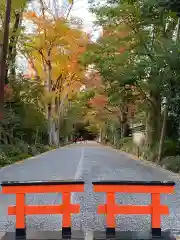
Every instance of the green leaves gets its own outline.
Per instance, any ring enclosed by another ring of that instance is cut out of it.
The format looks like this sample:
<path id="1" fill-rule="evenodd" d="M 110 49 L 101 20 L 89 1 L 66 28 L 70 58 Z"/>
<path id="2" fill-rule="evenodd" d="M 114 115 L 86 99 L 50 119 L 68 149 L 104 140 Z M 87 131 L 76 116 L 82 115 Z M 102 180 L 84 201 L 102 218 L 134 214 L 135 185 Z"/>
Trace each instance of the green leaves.
<path id="1" fill-rule="evenodd" d="M 160 0 L 158 1 L 159 5 L 159 6 L 163 7 L 163 8 L 171 11 L 176 13 L 180 13 L 180 4 L 179 0 Z"/>

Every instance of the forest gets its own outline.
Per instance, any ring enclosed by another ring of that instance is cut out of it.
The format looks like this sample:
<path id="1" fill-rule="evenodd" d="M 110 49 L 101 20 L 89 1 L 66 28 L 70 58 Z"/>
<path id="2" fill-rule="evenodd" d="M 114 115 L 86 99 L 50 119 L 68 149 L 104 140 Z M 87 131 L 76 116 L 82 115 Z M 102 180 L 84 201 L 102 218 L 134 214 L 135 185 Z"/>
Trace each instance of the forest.
<path id="1" fill-rule="evenodd" d="M 95 17 L 94 25 L 100 27 L 99 37 L 93 41 L 91 34 L 84 31 L 81 19 L 70 14 L 74 1 L 68 1 L 68 7 L 65 12 L 63 7 L 58 5 L 58 0 L 22 0 L 12 1 L 11 7 L 8 42 L 4 43 L 5 18 L 7 9 L 6 1 L 2 0 L 0 4 L 0 74 L 4 68 L 4 78 L 3 99 L 3 113 L 0 120 L 0 166 L 7 165 L 64 145 L 72 142 L 75 137 L 80 137 L 78 132 L 80 128 L 95 137 L 101 143 L 132 154 L 146 160 L 151 161 L 177 173 L 180 171 L 180 65 L 180 2 L 176 0 L 89 0 L 89 10 Z M 138 135 L 142 137 L 139 143 L 135 139 Z"/>

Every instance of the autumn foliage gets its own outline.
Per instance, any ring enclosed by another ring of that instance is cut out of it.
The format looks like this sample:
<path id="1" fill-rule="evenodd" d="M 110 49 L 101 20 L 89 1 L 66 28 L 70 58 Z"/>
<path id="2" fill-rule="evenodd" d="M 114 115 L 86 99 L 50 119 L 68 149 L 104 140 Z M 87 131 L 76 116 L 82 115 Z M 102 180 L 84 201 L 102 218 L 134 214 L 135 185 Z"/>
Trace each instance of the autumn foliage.
<path id="1" fill-rule="evenodd" d="M 56 85 L 56 93 L 61 95 L 62 98 L 66 98 L 76 91 L 78 91 L 84 78 L 84 71 L 83 67 L 79 63 L 79 59 L 82 54 L 86 51 L 86 46 L 89 40 L 88 36 L 82 31 L 78 29 L 74 28 L 63 18 L 52 19 L 52 18 L 42 15 L 40 16 L 33 12 L 29 10 L 25 15 L 26 20 L 30 21 L 36 28 L 36 33 L 30 37 L 27 43 L 27 48 L 29 52 L 30 50 L 31 65 L 34 69 L 34 71 L 46 85 L 47 83 L 47 70 L 50 66 L 50 75 L 52 87 Z"/>
<path id="2" fill-rule="evenodd" d="M 90 106 L 102 109 L 105 107 L 108 102 L 108 98 L 104 95 L 100 94 L 102 95 L 98 95 L 93 98 L 89 101 Z"/>
<path id="3" fill-rule="evenodd" d="M 13 92 L 12 88 L 7 84 L 4 86 L 4 97 L 5 101 L 7 101 L 11 100 Z"/>

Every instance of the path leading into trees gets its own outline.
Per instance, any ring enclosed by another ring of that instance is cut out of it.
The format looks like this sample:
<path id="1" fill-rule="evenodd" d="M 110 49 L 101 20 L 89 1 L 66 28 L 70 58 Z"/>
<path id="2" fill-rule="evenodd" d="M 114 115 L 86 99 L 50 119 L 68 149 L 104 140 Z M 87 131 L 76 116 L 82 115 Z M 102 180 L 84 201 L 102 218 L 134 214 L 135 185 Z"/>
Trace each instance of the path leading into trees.
<path id="1" fill-rule="evenodd" d="M 180 180 L 172 174 L 150 166 L 141 164 L 139 161 L 133 160 L 125 154 L 116 151 L 110 148 L 91 142 L 89 143 L 72 145 L 55 150 L 34 158 L 8 167 L 0 170 L 0 181 L 7 180 L 44 180 L 67 179 L 84 179 L 86 183 L 85 188 L 85 194 L 78 193 L 73 195 L 72 201 L 81 204 L 81 214 L 73 217 L 73 227 L 77 229 L 92 229 L 103 230 L 105 224 L 105 220 L 103 216 L 97 216 L 95 211 L 98 203 L 104 201 L 104 194 L 93 194 L 91 181 L 96 180 L 174 180 L 176 183 L 176 195 L 162 196 L 162 202 L 169 205 L 171 214 L 167 217 L 163 217 L 162 229 L 180 229 Z M 51 216 L 43 215 L 27 217 L 27 228 L 38 230 L 59 230 L 62 218 L 58 215 Z M 121 230 L 146 230 L 150 225 L 150 218 L 147 216 L 118 216 L 117 222 Z M 8 205 L 15 203 L 15 197 L 10 195 L 8 196 L 0 195 L 0 231 L 14 230 L 14 217 L 9 217 L 6 213 Z M 28 204 L 54 204 L 60 202 L 61 197 L 59 194 L 55 194 L 40 195 L 28 195 Z M 148 195 L 121 195 L 117 198 L 119 203 L 147 204 L 150 199 Z"/>

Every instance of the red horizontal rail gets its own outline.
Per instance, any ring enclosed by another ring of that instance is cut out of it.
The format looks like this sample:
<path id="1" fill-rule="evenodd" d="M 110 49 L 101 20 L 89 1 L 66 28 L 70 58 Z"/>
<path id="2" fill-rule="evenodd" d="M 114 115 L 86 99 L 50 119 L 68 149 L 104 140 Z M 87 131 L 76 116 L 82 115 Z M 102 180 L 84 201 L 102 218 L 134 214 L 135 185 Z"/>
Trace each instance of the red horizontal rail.
<path id="1" fill-rule="evenodd" d="M 113 214 L 152 214 L 152 207 L 151 205 L 147 206 L 142 206 L 124 205 L 115 205 L 112 210 L 111 210 Z M 107 204 L 103 205 L 98 206 L 97 214 L 107 214 Z M 162 214 L 169 214 L 169 210 L 168 206 L 162 205 L 161 205 L 159 209 L 159 213 Z"/>
<path id="2" fill-rule="evenodd" d="M 126 185 L 94 185 L 94 191 L 97 192 L 109 192 L 116 193 L 114 192 L 132 193 L 173 193 L 174 191 L 174 186 L 146 186 Z"/>
<path id="3" fill-rule="evenodd" d="M 23 194 L 31 193 L 50 193 L 67 192 L 80 192 L 84 191 L 84 185 L 82 184 L 73 185 L 68 184 L 70 185 L 46 185 L 28 186 L 3 186 L 2 189 L 2 193 L 9 194 L 25 193 Z"/>
<path id="4" fill-rule="evenodd" d="M 64 212 L 64 206 L 62 205 L 44 205 L 42 206 L 25 206 L 24 209 L 25 215 L 45 214 L 63 214 Z M 72 213 L 78 213 L 80 212 L 80 208 L 79 204 L 71 204 L 69 207 L 69 211 Z M 11 215 L 16 215 L 17 211 L 16 206 L 11 206 L 9 207 L 8 208 L 8 214 Z"/>

